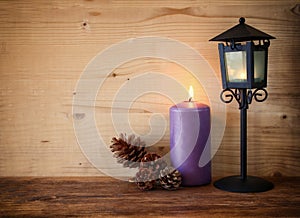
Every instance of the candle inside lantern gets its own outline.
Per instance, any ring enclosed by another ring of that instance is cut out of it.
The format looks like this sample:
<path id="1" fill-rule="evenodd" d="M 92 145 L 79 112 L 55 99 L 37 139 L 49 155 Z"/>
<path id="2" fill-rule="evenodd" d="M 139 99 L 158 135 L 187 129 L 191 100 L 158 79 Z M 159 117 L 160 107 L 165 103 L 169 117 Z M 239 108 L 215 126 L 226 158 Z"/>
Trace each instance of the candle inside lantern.
<path id="1" fill-rule="evenodd" d="M 207 184 L 211 182 L 211 161 L 203 167 L 199 167 L 199 161 L 205 146 L 210 146 L 210 108 L 206 105 L 192 100 L 193 96 L 193 89 L 190 87 L 189 100 L 180 103 L 171 107 L 170 110 L 170 156 L 172 164 L 176 169 L 178 169 L 182 176 L 182 185 L 187 186 L 194 186 Z"/>

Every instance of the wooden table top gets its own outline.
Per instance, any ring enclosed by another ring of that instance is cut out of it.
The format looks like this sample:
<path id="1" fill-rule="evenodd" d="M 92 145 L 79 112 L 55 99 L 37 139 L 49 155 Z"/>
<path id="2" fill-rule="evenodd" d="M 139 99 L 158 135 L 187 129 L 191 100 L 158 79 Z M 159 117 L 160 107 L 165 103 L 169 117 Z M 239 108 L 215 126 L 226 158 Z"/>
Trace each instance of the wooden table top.
<path id="1" fill-rule="evenodd" d="M 266 178 L 275 183 L 275 189 L 267 192 L 246 194 L 225 192 L 217 189 L 211 184 L 206 186 L 194 187 L 183 187 L 175 191 L 168 191 L 160 189 L 156 189 L 151 191 L 140 191 L 134 184 L 106 177 L 63 177 L 40 178 L 28 177 L 4 178 L 2 177 L 0 181 L 0 216 L 7 216 L 50 217 L 55 216 L 59 217 L 66 216 L 76 217 L 103 216 L 103 217 L 120 216 L 146 217 L 150 216 L 163 217 L 258 217 L 300 217 L 300 178 L 283 177 L 277 178 Z"/>

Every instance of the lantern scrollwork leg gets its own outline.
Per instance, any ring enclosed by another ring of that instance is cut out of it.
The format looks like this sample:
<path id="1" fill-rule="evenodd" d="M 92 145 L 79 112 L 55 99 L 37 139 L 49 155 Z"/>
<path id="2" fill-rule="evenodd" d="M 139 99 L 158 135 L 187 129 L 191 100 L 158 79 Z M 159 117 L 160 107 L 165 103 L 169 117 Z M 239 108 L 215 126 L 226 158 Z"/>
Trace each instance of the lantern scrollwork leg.
<path id="1" fill-rule="evenodd" d="M 220 97 L 220 99 L 225 103 L 230 103 L 234 99 L 238 102 L 239 106 L 239 109 L 246 108 L 248 108 L 248 102 L 246 96 L 246 89 L 233 89 L 235 90 L 229 89 L 225 89 L 221 92 Z"/>
<path id="2" fill-rule="evenodd" d="M 225 89 L 221 92 L 220 96 L 220 100 L 221 98 L 222 102 L 227 103 L 233 102 L 232 101 L 234 97 L 236 100 L 236 101 L 240 102 L 241 98 L 240 94 L 240 90 L 238 89 L 233 90 L 229 89 Z"/>
<path id="3" fill-rule="evenodd" d="M 258 102 L 262 102 L 266 100 L 268 96 L 268 92 L 263 88 L 259 88 L 257 89 L 253 92 L 253 96 L 256 101 Z"/>
<path id="4" fill-rule="evenodd" d="M 262 102 L 266 100 L 268 96 L 268 92 L 263 88 L 258 88 L 253 91 L 250 88 L 249 90 L 243 89 L 233 89 L 235 90 L 229 89 L 225 89 L 221 92 L 220 97 L 221 101 L 225 103 L 230 103 L 234 99 L 237 101 L 240 107 L 240 109 L 244 107 L 248 107 L 248 104 L 251 104 L 253 99 L 258 102 Z M 246 92 L 246 96 L 243 96 L 246 97 L 246 101 L 242 96 L 242 93 L 245 91 Z"/>

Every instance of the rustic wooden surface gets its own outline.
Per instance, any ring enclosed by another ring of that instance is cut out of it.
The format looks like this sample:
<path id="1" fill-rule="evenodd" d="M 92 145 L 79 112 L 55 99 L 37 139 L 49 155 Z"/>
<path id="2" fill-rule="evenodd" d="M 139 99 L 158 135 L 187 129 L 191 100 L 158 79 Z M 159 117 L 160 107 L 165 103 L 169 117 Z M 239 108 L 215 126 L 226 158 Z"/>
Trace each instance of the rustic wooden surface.
<path id="1" fill-rule="evenodd" d="M 131 38 L 146 36 L 168 37 L 185 43 L 198 51 L 208 62 L 220 79 L 217 45 L 207 40 L 236 24 L 239 17 L 246 17 L 247 23 L 276 37 L 271 43 L 269 58 L 269 82 L 268 87 L 269 97 L 266 102 L 252 104 L 248 113 L 249 159 L 249 172 L 256 175 L 269 176 L 275 175 L 292 176 L 300 176 L 300 124 L 299 119 L 300 115 L 299 60 L 300 8 L 298 0 L 262 0 L 258 1 L 248 0 L 202 0 L 196 1 L 182 0 L 178 1 L 126 0 L 103 1 L 81 0 L 70 1 L 66 0 L 41 1 L 37 0 L 1 0 L 0 6 L 0 176 L 95 176 L 103 175 L 91 165 L 78 146 L 73 128 L 72 101 L 77 82 L 85 67 L 93 57 L 113 44 Z M 111 103 L 116 90 L 129 78 L 144 72 L 153 71 L 169 74 L 171 69 L 174 76 L 187 86 L 192 78 L 187 79 L 182 69 L 172 63 L 154 59 L 143 59 L 125 63 L 114 71 L 111 77 L 107 78 L 103 87 L 96 100 L 96 122 L 107 144 L 115 133 L 110 116 Z M 227 126 L 221 147 L 213 161 L 213 170 L 215 177 L 239 173 L 239 114 L 236 103 L 227 106 Z M 167 99 L 149 95 L 137 99 L 130 114 L 131 123 L 138 133 L 145 134 L 149 130 L 148 119 L 151 114 L 145 113 L 142 106 L 146 105 L 158 109 L 157 98 L 162 102 L 158 105 L 166 111 L 171 104 Z M 168 130 L 158 145 L 165 153 L 168 149 L 169 135 Z M 197 91 L 197 100 L 208 101 L 204 96 Z"/>
<path id="2" fill-rule="evenodd" d="M 248 194 L 230 193 L 218 190 L 211 185 L 199 187 L 183 187 L 179 190 L 175 191 L 167 191 L 158 189 L 144 192 L 138 190 L 134 184 L 105 177 L 59 178 L 22 178 L 1 178 L 0 183 L 0 216 L 57 217 L 69 216 L 74 217 L 80 216 L 89 217 L 100 216 L 107 217 L 111 216 L 158 217 L 298 217 L 300 213 L 300 195 L 299 178 L 286 177 L 282 178 L 267 178 L 275 183 L 275 189 L 262 193 Z"/>

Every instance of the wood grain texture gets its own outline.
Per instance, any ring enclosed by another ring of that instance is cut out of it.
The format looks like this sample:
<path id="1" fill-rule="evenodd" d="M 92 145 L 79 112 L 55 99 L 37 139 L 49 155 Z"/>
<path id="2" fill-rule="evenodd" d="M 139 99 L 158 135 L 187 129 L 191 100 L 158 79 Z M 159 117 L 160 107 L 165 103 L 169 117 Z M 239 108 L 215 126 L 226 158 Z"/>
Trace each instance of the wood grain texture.
<path id="1" fill-rule="evenodd" d="M 182 187 L 178 190 L 174 191 L 169 191 L 157 189 L 152 191 L 140 191 L 134 184 L 105 177 L 59 178 L 2 178 L 0 182 L 0 216 L 10 217 L 14 216 L 43 217 L 83 217 L 184 217 L 297 217 L 300 212 L 300 195 L 299 178 L 271 178 L 275 185 L 275 189 L 264 193 L 248 194 L 241 194 L 224 192 L 215 188 L 211 185 L 196 187 Z"/>
<path id="2" fill-rule="evenodd" d="M 59 1 L 18 0 L 14 1 L 0 1 L 0 153 L 0 176 L 94 176 L 102 174 L 92 166 L 82 152 L 76 140 L 73 127 L 72 102 L 78 79 L 88 63 L 100 52 L 114 44 L 127 39 L 148 36 L 168 37 L 185 43 L 198 51 L 208 62 L 216 73 L 216 77 L 220 79 L 217 46 L 207 40 L 236 24 L 239 17 L 244 16 L 249 24 L 276 37 L 271 43 L 269 58 L 268 100 L 263 103 L 253 103 L 248 111 L 249 173 L 264 176 L 280 175 L 287 176 L 300 176 L 300 150 L 299 146 L 300 132 L 300 115 L 299 58 L 300 10 L 299 1 L 290 0 L 282 1 L 277 0 L 245 1 L 232 0 L 194 1 L 183 0 L 179 1 L 125 0 L 107 1 Z M 110 116 L 113 97 L 120 86 L 129 79 L 148 71 L 154 71 L 169 75 L 171 74 L 187 87 L 194 79 L 176 64 L 151 58 L 131 61 L 120 66 L 106 79 L 95 101 L 96 123 L 106 143 L 116 134 Z M 215 176 L 221 176 L 239 173 L 239 112 L 235 103 L 231 103 L 227 108 L 227 118 L 225 134 L 220 148 L 213 160 L 213 172 Z M 148 120 L 152 114 L 143 110 L 145 105 L 162 112 L 167 117 L 167 109 L 173 103 L 161 96 L 145 95 L 134 102 L 129 118 L 135 131 L 145 135 L 149 130 Z M 157 145 L 162 153 L 168 152 L 169 135 L 167 130 L 165 135 Z M 196 86 L 197 99 L 206 102 L 208 98 L 203 91 L 201 86 Z M 208 99 L 216 102 L 220 99 Z M 160 105 L 155 101 L 159 99 Z"/>

